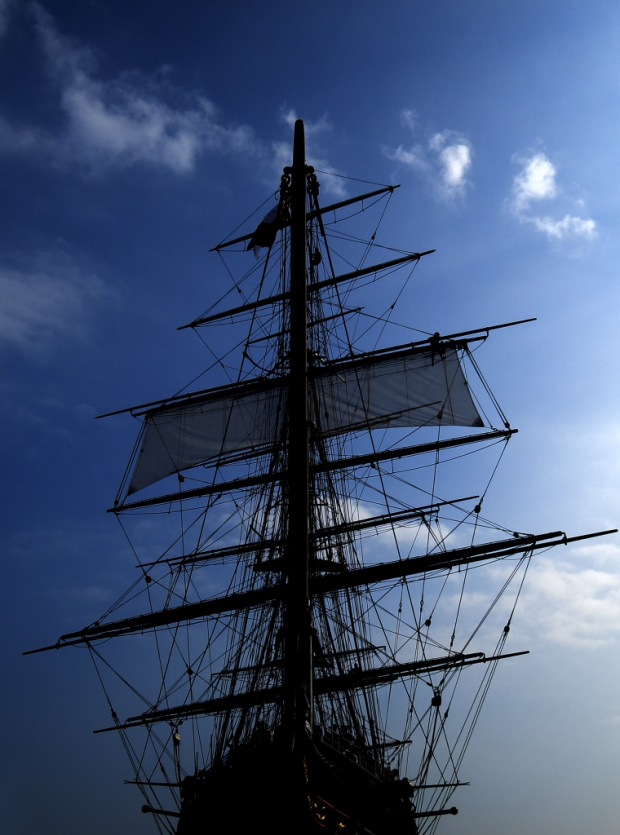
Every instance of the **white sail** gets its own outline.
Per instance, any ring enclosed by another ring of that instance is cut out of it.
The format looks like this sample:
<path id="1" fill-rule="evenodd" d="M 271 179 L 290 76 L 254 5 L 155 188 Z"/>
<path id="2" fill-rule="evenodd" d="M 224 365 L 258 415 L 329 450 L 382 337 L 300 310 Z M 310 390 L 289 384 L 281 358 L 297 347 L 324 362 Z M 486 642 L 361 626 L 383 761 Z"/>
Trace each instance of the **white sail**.
<path id="1" fill-rule="evenodd" d="M 316 381 L 323 413 L 316 418 L 329 433 L 341 432 L 378 423 L 383 427 L 409 427 L 446 425 L 457 426 L 483 426 L 482 421 L 473 401 L 455 348 L 447 348 L 440 354 L 427 350 L 397 357 L 373 358 L 368 364 L 319 375 Z"/>
<path id="2" fill-rule="evenodd" d="M 334 434 L 379 423 L 382 427 L 417 427 L 426 425 L 483 426 L 482 420 L 473 402 L 455 347 L 448 347 L 440 353 L 429 350 L 412 352 L 404 356 L 378 356 L 363 362 L 353 362 L 334 369 L 318 369 L 310 381 L 317 395 L 318 408 L 315 421 L 319 430 Z M 172 406 L 159 408 L 146 415 L 143 441 L 127 493 L 134 493 L 169 475 L 198 465 L 223 454 L 259 447 L 276 442 L 281 430 L 286 382 L 284 378 L 249 386 L 239 394 L 228 389 Z"/>

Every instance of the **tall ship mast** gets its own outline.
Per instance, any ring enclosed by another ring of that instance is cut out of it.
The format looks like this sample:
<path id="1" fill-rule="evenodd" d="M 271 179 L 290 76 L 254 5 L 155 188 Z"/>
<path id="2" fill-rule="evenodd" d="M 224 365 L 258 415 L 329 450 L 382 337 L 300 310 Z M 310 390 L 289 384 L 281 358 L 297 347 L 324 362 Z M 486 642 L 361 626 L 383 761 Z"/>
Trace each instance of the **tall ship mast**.
<path id="1" fill-rule="evenodd" d="M 285 168 L 273 206 L 259 225 L 214 247 L 230 277 L 230 296 L 190 323 L 214 358 L 209 371 L 211 386 L 125 410 L 141 422 L 137 442 L 112 511 L 127 537 L 138 568 L 135 582 L 100 619 L 44 648 L 78 647 L 89 652 L 104 689 L 112 720 L 96 732 L 118 734 L 126 749 L 145 812 L 159 832 L 186 835 L 215 831 L 364 835 L 421 835 L 434 832 L 446 815 L 456 814 L 452 798 L 469 783 L 464 756 L 499 662 L 523 653 L 506 647 L 515 608 L 532 557 L 543 550 L 611 532 L 568 536 L 563 532 L 523 533 L 494 523 L 483 513 L 486 494 L 504 449 L 514 432 L 480 373 L 474 353 L 506 323 L 449 335 L 423 334 L 385 347 L 413 269 L 434 250 L 391 253 L 378 262 L 378 226 L 396 186 L 376 187 L 360 196 L 322 207 L 317 173 L 306 164 L 303 121 L 296 121 L 292 165 Z M 348 230 L 362 221 L 361 210 L 373 217 L 366 240 Z"/>

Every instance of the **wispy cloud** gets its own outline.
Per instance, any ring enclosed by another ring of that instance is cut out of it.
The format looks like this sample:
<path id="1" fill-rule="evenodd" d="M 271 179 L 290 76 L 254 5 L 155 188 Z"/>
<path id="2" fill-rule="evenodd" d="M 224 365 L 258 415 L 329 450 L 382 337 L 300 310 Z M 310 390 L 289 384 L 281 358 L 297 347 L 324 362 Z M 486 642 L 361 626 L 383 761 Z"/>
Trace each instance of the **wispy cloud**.
<path id="1" fill-rule="evenodd" d="M 290 133 L 284 141 L 270 143 L 259 138 L 249 125 L 229 125 L 215 103 L 197 91 L 188 92 L 174 85 L 166 68 L 150 75 L 135 71 L 122 73 L 114 78 L 105 80 L 98 76 L 98 62 L 94 51 L 61 33 L 50 14 L 36 1 L 28 5 L 52 90 L 56 92 L 60 127 L 52 130 L 37 124 L 15 124 L 0 116 L 0 153 L 37 156 L 49 163 L 90 175 L 137 166 L 158 167 L 182 175 L 194 170 L 200 158 L 209 154 L 251 156 L 270 183 L 278 182 L 284 166 L 291 163 Z M 345 194 L 345 187 L 336 168 L 328 162 L 320 138 L 332 129 L 331 122 L 324 116 L 316 121 L 305 120 L 309 162 L 322 171 L 321 184 L 324 191 L 338 197 Z M 281 113 L 281 121 L 291 129 L 296 117 L 294 109 Z M 0 25 L 4 11 L 14 0 L 0 0 Z"/>
<path id="2" fill-rule="evenodd" d="M 438 196 L 444 199 L 452 199 L 463 195 L 469 183 L 468 175 L 472 166 L 473 154 L 471 143 L 461 134 L 452 130 L 446 130 L 429 135 L 422 141 L 416 142 L 409 147 L 399 146 L 395 149 L 384 149 L 385 156 L 414 171 L 421 172 L 432 182 Z M 418 132 L 418 121 L 414 111 L 406 110 L 401 113 L 401 121 L 415 136 Z"/>
<path id="3" fill-rule="evenodd" d="M 318 136 L 332 130 L 332 125 L 325 114 L 320 119 L 316 121 L 304 120 L 304 131 L 306 139 L 309 141 Z M 290 109 L 282 112 L 281 120 L 293 130 L 295 123 L 299 117 L 294 109 Z"/>
<path id="4" fill-rule="evenodd" d="M 0 266 L 0 295 L 2 302 L 0 309 L 0 347 L 14 349 L 31 356 L 42 357 L 61 338 L 85 338 L 94 308 L 101 300 L 112 297 L 113 293 L 96 275 L 85 270 L 72 258 L 61 252 L 46 252 L 26 259 L 17 267 Z"/>
<path id="5" fill-rule="evenodd" d="M 0 0 L 0 38 L 3 36 L 6 30 L 10 13 L 14 3 L 14 0 Z"/>
<path id="6" fill-rule="evenodd" d="M 597 232 L 597 227 L 594 219 L 585 219 L 566 214 L 561 220 L 554 219 L 550 217 L 535 217 L 531 219 L 538 230 L 545 233 L 550 237 L 560 239 L 569 236 L 579 236 L 587 238 L 592 238 L 596 236 Z"/>
<path id="7" fill-rule="evenodd" d="M 594 220 L 568 214 L 559 217 L 537 212 L 543 201 L 558 201 L 560 197 L 564 197 L 557 183 L 557 168 L 543 152 L 536 152 L 527 157 L 516 157 L 514 161 L 522 167 L 513 180 L 510 203 L 511 210 L 520 221 L 530 223 L 551 238 L 559 239 L 571 237 L 592 238 L 597 235 L 597 226 Z"/>
<path id="8" fill-rule="evenodd" d="M 33 3 L 31 7 L 40 44 L 46 59 L 50 76 L 58 92 L 59 107 L 64 114 L 64 126 L 54 133 L 33 126 L 17 127 L 0 121 L 0 150 L 16 152 L 35 152 L 60 164 L 78 164 L 92 173 L 110 167 L 126 167 L 138 164 L 168 168 L 179 175 L 192 171 L 200 155 L 206 152 L 229 153 L 256 153 L 261 147 L 249 126 L 226 126 L 213 102 L 198 93 L 186 93 L 172 86 L 164 73 L 148 77 L 138 73 L 125 73 L 115 79 L 104 81 L 96 78 L 97 63 L 92 52 L 58 32 L 51 17 L 40 5 Z"/>
<path id="9" fill-rule="evenodd" d="M 316 121 L 304 120 L 304 129 L 308 163 L 323 172 L 320 179 L 322 189 L 334 197 L 343 197 L 346 193 L 344 183 L 337 169 L 328 162 L 322 155 L 322 150 L 320 144 L 320 136 L 332 130 L 332 126 L 326 115 Z M 272 174 L 280 176 L 282 172 L 283 167 L 291 164 L 291 134 L 285 140 L 272 143 L 273 157 Z M 292 132 L 295 121 L 299 118 L 293 108 L 282 112 L 281 120 Z"/>
<path id="10" fill-rule="evenodd" d="M 57 153 L 57 142 L 43 130 L 36 127 L 22 126 L 15 126 L 0 116 L 0 153 L 30 153 L 40 155 L 53 155 Z"/>

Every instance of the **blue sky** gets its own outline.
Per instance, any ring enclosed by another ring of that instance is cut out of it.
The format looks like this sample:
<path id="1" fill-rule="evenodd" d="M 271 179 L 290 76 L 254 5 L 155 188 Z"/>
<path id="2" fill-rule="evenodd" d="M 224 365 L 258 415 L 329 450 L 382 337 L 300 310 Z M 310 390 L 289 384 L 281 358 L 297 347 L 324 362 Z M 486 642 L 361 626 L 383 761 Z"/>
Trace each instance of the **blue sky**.
<path id="1" fill-rule="evenodd" d="M 0 791 L 6 832 L 52 834 L 151 831 L 132 790 L 121 785 L 128 771 L 118 742 L 89 733 L 107 722 L 106 708 L 86 659 L 78 651 L 22 658 L 20 652 L 93 620 L 126 584 L 132 568 L 109 508 L 133 442 L 132 421 L 95 421 L 95 415 L 175 392 L 202 371 L 206 358 L 198 339 L 175 329 L 200 314 L 225 286 L 210 249 L 277 189 L 281 166 L 288 163 L 293 116 L 306 120 L 310 161 L 321 170 L 323 200 L 354 189 L 337 174 L 403 185 L 392 202 L 387 243 L 411 250 L 438 249 L 417 270 L 418 293 L 410 322 L 424 331 L 445 333 L 529 317 L 538 321 L 498 333 L 477 357 L 518 435 L 512 440 L 495 483 L 493 516 L 520 531 L 565 530 L 571 535 L 617 526 L 620 443 L 618 382 L 620 90 L 620 7 L 600 0 L 447 0 L 437 3 L 360 0 L 208 4 L 165 0 L 24 2 L 0 0 L 0 326 L 3 570 L 8 582 L 3 609 L 3 737 Z M 620 770 L 620 548 L 614 537 L 536 558 L 516 621 L 513 649 L 531 649 L 531 655 L 502 667 L 467 763 L 471 787 L 459 797 L 460 816 L 442 821 L 439 832 L 484 835 L 615 833 L 620 812 L 616 778 Z"/>

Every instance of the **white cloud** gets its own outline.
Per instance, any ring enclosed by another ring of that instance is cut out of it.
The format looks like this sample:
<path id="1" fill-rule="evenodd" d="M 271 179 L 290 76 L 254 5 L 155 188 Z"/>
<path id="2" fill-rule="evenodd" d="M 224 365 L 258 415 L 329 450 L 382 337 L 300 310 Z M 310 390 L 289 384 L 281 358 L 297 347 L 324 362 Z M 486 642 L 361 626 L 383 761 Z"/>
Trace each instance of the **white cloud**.
<path id="1" fill-rule="evenodd" d="M 95 165 L 99 163 L 129 165 L 141 162 L 168 167 L 177 173 L 186 173 L 194 168 L 198 155 L 204 150 L 224 150 L 244 146 L 247 138 L 243 129 L 228 131 L 214 123 L 214 109 L 209 101 L 198 99 L 192 109 L 175 111 L 160 101 L 146 97 L 140 91 L 119 85 L 104 87 L 84 78 L 75 78 L 73 85 L 64 90 L 62 102 L 69 119 L 68 142 L 83 160 Z"/>
<path id="2" fill-rule="evenodd" d="M 29 5 L 52 85 L 57 92 L 59 110 L 64 117 L 58 130 L 51 131 L 35 125 L 14 125 L 0 117 L 0 153 L 31 154 L 58 165 L 90 174 L 97 174 L 110 168 L 125 168 L 138 165 L 166 168 L 180 175 L 191 172 L 201 156 L 207 153 L 249 155 L 254 157 L 262 170 L 268 172 L 269 184 L 273 185 L 274 172 L 278 182 L 284 166 L 291 163 L 290 136 L 284 142 L 275 142 L 270 146 L 256 137 L 253 129 L 246 125 L 228 126 L 217 108 L 207 97 L 196 92 L 188 93 L 172 85 L 166 68 L 151 77 L 138 72 L 125 72 L 112 79 L 97 78 L 97 61 L 93 51 L 60 33 L 55 26 L 52 18 L 42 6 L 34 2 Z M 310 163 L 323 172 L 320 182 L 324 192 L 337 197 L 345 195 L 345 188 L 336 168 L 327 162 L 320 148 L 320 136 L 332 128 L 327 116 L 315 121 L 304 121 Z M 291 128 L 297 116 L 293 109 L 282 112 L 281 120 Z M 4 1 L 0 0 L 0 20 Z"/>
<path id="3" fill-rule="evenodd" d="M 537 152 L 526 158 L 514 158 L 521 166 L 521 170 L 514 178 L 512 188 L 511 209 L 521 222 L 531 223 L 540 231 L 557 240 L 569 237 L 594 238 L 598 232 L 595 220 L 565 214 L 560 220 L 548 215 L 540 215 L 533 213 L 534 207 L 542 201 L 556 201 L 563 195 L 557 184 L 557 169 L 550 159 L 543 153 Z M 572 201 L 583 208 L 583 201 Z"/>
<path id="4" fill-rule="evenodd" d="M 604 646 L 620 639 L 620 577 L 617 572 L 618 549 L 614 546 L 597 545 L 579 549 L 571 548 L 571 560 L 559 559 L 556 548 L 549 556 L 535 556 L 527 578 L 523 595 L 518 608 L 518 621 L 548 641 L 572 647 L 585 646 Z"/>
<path id="5" fill-rule="evenodd" d="M 589 238 L 595 238 L 597 231 L 595 220 L 589 219 L 584 219 L 574 216 L 566 215 L 560 220 L 554 220 L 549 217 L 535 217 L 531 219 L 539 230 L 544 232 L 551 237 L 560 239 L 566 236 L 573 235 Z"/>
<path id="6" fill-rule="evenodd" d="M 451 132 L 446 132 L 432 136 L 428 146 L 438 153 L 438 159 L 442 175 L 442 187 L 448 196 L 462 194 L 467 183 L 466 176 L 472 164 L 472 153 L 469 144 L 460 137 L 454 138 L 450 143 Z"/>
<path id="7" fill-rule="evenodd" d="M 528 209 L 532 201 L 554 198 L 557 194 L 556 177 L 556 168 L 544 154 L 538 153 L 529 158 L 521 161 L 523 165 L 522 170 L 515 178 L 513 184 L 514 203 L 517 210 L 522 211 Z"/>
<path id="8" fill-rule="evenodd" d="M 124 167 L 138 164 L 165 167 L 179 174 L 192 171 L 200 155 L 207 151 L 257 153 L 261 147 L 248 126 L 230 127 L 223 124 L 216 108 L 207 98 L 196 93 L 188 94 L 172 87 L 163 73 L 148 78 L 138 73 L 127 73 L 111 80 L 98 80 L 95 76 L 96 63 L 93 53 L 60 34 L 56 29 L 50 15 L 35 2 L 31 7 L 40 41 L 54 82 L 58 86 L 60 106 L 65 115 L 65 124 L 59 132 L 52 134 L 36 128 L 16 128 L 0 122 L 0 150 L 17 152 L 36 152 L 61 164 L 79 165 L 93 172 L 109 166 Z"/>
<path id="9" fill-rule="evenodd" d="M 424 150 L 421 145 L 415 145 L 407 150 L 400 146 L 393 151 L 387 153 L 388 157 L 408 167 L 420 170 L 428 170 L 429 164 L 425 155 Z"/>
<path id="10" fill-rule="evenodd" d="M 407 149 L 401 145 L 392 150 L 384 148 L 384 153 L 391 159 L 415 171 L 423 172 L 431 180 L 438 195 L 444 199 L 451 199 L 463 195 L 468 184 L 467 176 L 471 168 L 473 154 L 471 145 L 466 138 L 451 129 L 432 134 L 424 143 L 417 142 Z M 418 130 L 417 117 L 412 110 L 404 110 L 401 114 L 401 119 L 404 125 L 415 134 Z"/>
<path id="11" fill-rule="evenodd" d="M 113 294 L 96 275 L 86 272 L 72 259 L 61 253 L 45 253 L 38 256 L 21 268 L 0 267 L 0 295 L 2 302 L 0 309 L 0 347 L 17 349 L 27 354 L 41 356 L 60 338 L 82 338 L 86 336 L 93 306 L 103 298 L 109 297 Z"/>

